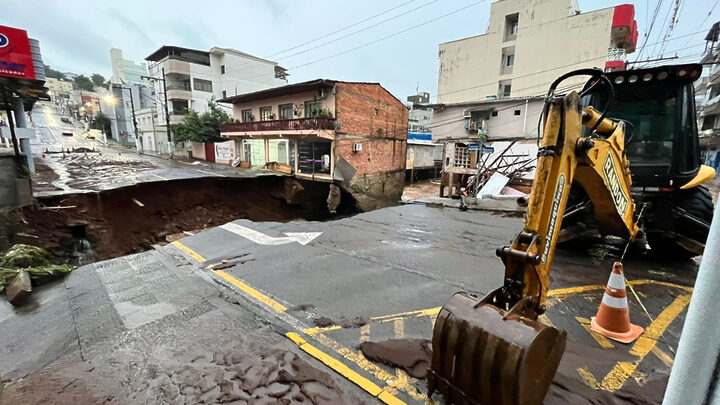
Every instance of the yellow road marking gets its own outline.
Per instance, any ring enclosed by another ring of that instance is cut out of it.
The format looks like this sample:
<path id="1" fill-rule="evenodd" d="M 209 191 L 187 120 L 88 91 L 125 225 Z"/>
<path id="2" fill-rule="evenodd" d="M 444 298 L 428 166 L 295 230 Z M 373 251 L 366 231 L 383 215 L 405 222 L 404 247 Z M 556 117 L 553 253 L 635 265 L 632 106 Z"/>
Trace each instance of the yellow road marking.
<path id="1" fill-rule="evenodd" d="M 591 329 L 590 320 L 586 318 L 576 316 L 575 318 L 589 333 L 603 349 L 613 349 L 614 345 L 604 336 L 596 332 Z"/>
<path id="2" fill-rule="evenodd" d="M 596 389 L 600 388 L 600 385 L 595 377 L 590 370 L 586 367 L 582 367 L 577 369 L 579 375 L 583 380 L 586 384 L 592 388 Z"/>
<path id="3" fill-rule="evenodd" d="M 394 327 L 395 339 L 400 339 L 404 337 L 404 320 L 402 319 L 398 319 L 394 321 L 393 320 Z"/>
<path id="4" fill-rule="evenodd" d="M 667 366 L 672 367 L 674 363 L 674 359 L 671 356 L 661 349 L 656 345 L 652 350 L 651 348 L 651 352 Z"/>
<path id="5" fill-rule="evenodd" d="M 548 297 L 555 297 L 567 295 L 572 295 L 597 290 L 602 290 L 607 287 L 604 285 L 588 285 L 584 286 L 580 286 L 556 289 L 547 292 Z M 639 279 L 628 282 L 629 285 L 633 286 L 649 284 L 671 287 L 681 289 L 689 292 L 693 292 L 693 287 L 681 285 L 663 281 L 644 279 Z"/>
<path id="6" fill-rule="evenodd" d="M 548 326 L 555 327 L 555 326 L 553 323 L 546 314 L 541 314 L 538 318 L 541 323 Z"/>
<path id="7" fill-rule="evenodd" d="M 650 351 L 654 348 L 657 343 L 657 339 L 664 333 L 666 329 L 672 322 L 685 308 L 689 303 L 691 295 L 684 295 L 677 298 L 666 308 L 644 332 L 638 339 L 630 350 L 630 354 L 639 357 L 635 362 L 619 362 L 605 377 L 600 385 L 601 388 L 610 391 L 614 391 L 620 389 L 628 378 L 635 372 L 639 364 Z"/>
<path id="8" fill-rule="evenodd" d="M 221 270 L 216 270 L 215 273 L 241 290 L 249 295 L 253 297 L 262 303 L 278 312 L 284 312 L 288 309 L 285 306 L 279 303 L 268 296 L 262 293 L 250 286 L 239 280 Z"/>
<path id="9" fill-rule="evenodd" d="M 171 243 L 178 248 L 192 257 L 199 262 L 203 263 L 207 260 L 205 258 L 194 251 L 180 242 L 179 241 L 175 241 Z"/>
<path id="10" fill-rule="evenodd" d="M 377 385 L 366 378 L 357 373 L 341 362 L 335 359 L 307 342 L 295 333 L 290 332 L 285 335 L 294 342 L 305 352 L 323 363 L 341 375 L 357 385 L 374 397 L 389 405 L 406 404 L 393 395 L 382 389 Z"/>
<path id="11" fill-rule="evenodd" d="M 431 316 L 435 316 L 440 312 L 441 307 L 435 307 L 433 308 L 406 312 L 395 314 L 374 317 L 370 318 L 373 322 L 381 323 L 393 321 L 400 319 L 408 318 L 412 317 Z"/>

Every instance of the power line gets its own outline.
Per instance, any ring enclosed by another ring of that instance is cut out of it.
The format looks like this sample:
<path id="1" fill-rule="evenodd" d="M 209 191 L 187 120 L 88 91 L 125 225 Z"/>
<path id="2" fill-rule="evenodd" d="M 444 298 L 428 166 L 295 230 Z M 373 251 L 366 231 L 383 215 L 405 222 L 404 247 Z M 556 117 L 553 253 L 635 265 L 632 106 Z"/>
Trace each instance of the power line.
<path id="1" fill-rule="evenodd" d="M 720 0 L 716 0 L 712 7 L 710 9 L 704 20 L 699 24 L 699 27 L 701 27 L 706 23 L 715 7 L 717 6 L 720 1 Z M 702 31 L 697 31 L 689 35 L 692 37 L 688 39 L 684 45 L 685 46 L 691 42 L 693 36 L 700 32 L 707 31 L 705 30 L 700 30 Z"/>
<path id="2" fill-rule="evenodd" d="M 650 26 L 646 34 L 642 45 L 635 59 L 638 60 L 642 54 L 646 46 L 657 18 L 657 16 L 661 7 L 663 0 L 657 0 L 657 4 L 653 13 L 653 16 L 651 20 Z"/>

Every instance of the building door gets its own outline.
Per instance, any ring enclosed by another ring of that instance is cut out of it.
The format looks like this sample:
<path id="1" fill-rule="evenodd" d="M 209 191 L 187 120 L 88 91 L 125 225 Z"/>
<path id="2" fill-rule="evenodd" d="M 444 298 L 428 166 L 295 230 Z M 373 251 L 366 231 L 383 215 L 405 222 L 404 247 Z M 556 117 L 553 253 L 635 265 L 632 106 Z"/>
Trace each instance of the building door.
<path id="1" fill-rule="evenodd" d="M 245 161 L 249 161 L 252 166 L 264 166 L 266 162 L 265 157 L 265 141 L 261 139 L 253 139 L 251 140 L 243 140 L 243 156 Z"/>
<path id="2" fill-rule="evenodd" d="M 310 141 L 300 140 L 298 143 L 298 173 L 315 174 L 330 174 L 330 168 L 331 164 L 330 159 L 331 142 L 326 140 L 316 140 Z"/>

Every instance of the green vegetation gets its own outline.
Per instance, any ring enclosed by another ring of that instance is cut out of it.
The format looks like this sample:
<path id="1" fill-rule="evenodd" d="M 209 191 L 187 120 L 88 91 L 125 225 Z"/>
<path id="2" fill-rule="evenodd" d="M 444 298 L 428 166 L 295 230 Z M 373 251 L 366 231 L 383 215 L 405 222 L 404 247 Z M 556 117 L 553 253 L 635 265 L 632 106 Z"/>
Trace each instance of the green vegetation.
<path id="1" fill-rule="evenodd" d="M 75 78 L 74 82 L 78 89 L 88 91 L 94 91 L 94 85 L 91 79 L 83 75 L 80 75 Z"/>
<path id="2" fill-rule="evenodd" d="M 100 74 L 94 73 L 96 74 L 92 74 L 91 78 L 90 78 L 95 87 L 103 87 L 106 81 L 106 79 Z"/>
<path id="3" fill-rule="evenodd" d="M 92 122 L 90 126 L 93 129 L 97 129 L 102 131 L 107 134 L 110 134 L 111 128 L 111 122 L 109 118 L 102 113 L 98 113 L 95 118 Z"/>
<path id="4" fill-rule="evenodd" d="M 60 277 L 74 270 L 74 267 L 69 265 L 55 265 L 50 262 L 50 254 L 42 248 L 23 244 L 16 244 L 7 251 L 0 259 L 0 291 L 4 290 L 6 286 L 10 283 L 20 270 L 26 270 L 29 274 L 31 279 L 40 281 L 55 277 Z"/>
<path id="5" fill-rule="evenodd" d="M 208 103 L 209 111 L 199 115 L 196 111 L 190 111 L 185 117 L 182 123 L 171 125 L 174 136 L 175 143 L 181 143 L 190 141 L 207 143 L 209 142 L 224 141 L 220 136 L 220 126 L 224 124 L 233 122 L 232 117 L 213 101 Z"/>
<path id="6" fill-rule="evenodd" d="M 51 68 L 49 65 L 44 65 L 46 76 L 47 77 L 56 79 L 60 80 L 64 80 L 66 78 L 64 74 L 61 72 Z"/>

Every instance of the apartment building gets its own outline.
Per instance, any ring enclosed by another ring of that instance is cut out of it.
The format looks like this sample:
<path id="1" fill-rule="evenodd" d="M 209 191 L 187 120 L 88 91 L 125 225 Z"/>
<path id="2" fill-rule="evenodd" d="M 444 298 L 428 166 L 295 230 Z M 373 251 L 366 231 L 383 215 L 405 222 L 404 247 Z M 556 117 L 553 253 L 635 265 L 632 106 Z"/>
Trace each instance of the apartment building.
<path id="1" fill-rule="evenodd" d="M 225 98 L 219 101 L 232 103 L 235 122 L 221 127 L 221 136 L 235 141 L 236 154 L 246 166 L 279 166 L 297 178 L 336 184 L 353 196 L 359 209 L 370 210 L 398 202 L 403 191 L 408 127 L 408 108 L 378 83 L 343 82 L 335 80 L 319 79 Z"/>
<path id="2" fill-rule="evenodd" d="M 531 153 L 537 135 L 539 119 L 547 89 L 556 78 L 572 70 L 593 67 L 615 70 L 626 69 L 626 55 L 635 51 L 638 35 L 633 5 L 628 4 L 582 13 L 574 0 L 501 0 L 490 4 L 490 17 L 486 33 L 477 36 L 439 44 L 440 66 L 437 103 L 425 106 L 433 109 L 432 141 L 443 143 L 443 183 L 449 181 L 448 176 L 457 176 L 451 183 L 461 185 L 464 178 L 476 172 L 476 165 L 494 141 L 519 140 L 512 153 L 519 154 Z M 586 78 L 566 80 L 559 90 L 566 91 L 583 83 Z"/>
<path id="3" fill-rule="evenodd" d="M 428 106 L 430 102 L 430 94 L 427 92 L 417 92 L 419 93 L 406 97 L 410 107 L 409 115 L 407 153 L 406 165 L 407 179 L 411 183 L 417 179 L 428 178 L 434 178 L 439 173 L 442 154 L 442 145 L 432 142 L 431 125 L 433 114 L 433 109 Z"/>
<path id="4" fill-rule="evenodd" d="M 440 72 L 438 82 L 438 103 L 445 104 L 481 100 L 491 97 L 501 98 L 534 96 L 544 94 L 552 81 L 562 74 L 575 69 L 593 67 L 622 68 L 625 55 L 635 51 L 638 36 L 637 25 L 634 19 L 634 5 L 627 4 L 583 13 L 579 10 L 576 0 L 500 0 L 491 4 L 489 24 L 484 34 L 439 44 Z"/>
<path id="5" fill-rule="evenodd" d="M 114 48 L 110 48 L 110 54 L 112 74 L 109 80 L 110 83 L 121 84 L 141 84 L 143 81 L 142 76 L 147 76 L 147 67 L 145 63 L 136 64 L 135 62 L 124 58 L 122 49 Z"/>

